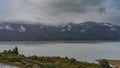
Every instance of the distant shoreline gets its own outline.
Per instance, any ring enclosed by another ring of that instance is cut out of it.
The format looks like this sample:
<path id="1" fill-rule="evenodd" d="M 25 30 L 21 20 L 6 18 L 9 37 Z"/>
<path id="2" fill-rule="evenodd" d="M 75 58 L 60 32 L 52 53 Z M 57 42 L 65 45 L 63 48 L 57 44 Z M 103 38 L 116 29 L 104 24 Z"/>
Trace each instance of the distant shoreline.
<path id="1" fill-rule="evenodd" d="M 43 40 L 41 41 L 0 41 L 1 42 L 67 42 L 65 43 L 69 42 L 68 43 L 74 42 L 72 43 L 83 43 L 86 42 L 84 43 L 89 42 L 87 43 L 91 42 L 90 43 L 94 42 L 92 43 L 97 42 L 120 42 L 120 40 Z"/>

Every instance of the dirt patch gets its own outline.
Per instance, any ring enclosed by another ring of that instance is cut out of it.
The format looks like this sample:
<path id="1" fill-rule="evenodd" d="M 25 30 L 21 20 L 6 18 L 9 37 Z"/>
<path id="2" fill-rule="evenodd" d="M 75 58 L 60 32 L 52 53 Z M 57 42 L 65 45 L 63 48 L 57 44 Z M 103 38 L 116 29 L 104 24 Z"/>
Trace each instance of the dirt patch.
<path id="1" fill-rule="evenodd" d="M 117 67 L 118 68 L 120 68 L 120 60 L 108 60 L 108 63 L 113 65 Z"/>

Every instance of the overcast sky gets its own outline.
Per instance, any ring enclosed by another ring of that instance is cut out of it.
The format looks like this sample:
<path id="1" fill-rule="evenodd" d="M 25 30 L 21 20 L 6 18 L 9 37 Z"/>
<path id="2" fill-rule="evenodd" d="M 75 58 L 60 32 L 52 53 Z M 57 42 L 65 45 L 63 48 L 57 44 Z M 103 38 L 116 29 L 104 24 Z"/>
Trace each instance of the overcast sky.
<path id="1" fill-rule="evenodd" d="M 120 23 L 120 0 L 0 0 L 0 19 L 1 21 L 8 20 L 6 21 L 13 20 L 24 20 L 38 22 L 42 22 L 46 24 L 61 24 L 71 22 L 76 22 L 76 23 L 88 21 L 105 22 L 109 22 L 113 23 L 118 24 Z"/>

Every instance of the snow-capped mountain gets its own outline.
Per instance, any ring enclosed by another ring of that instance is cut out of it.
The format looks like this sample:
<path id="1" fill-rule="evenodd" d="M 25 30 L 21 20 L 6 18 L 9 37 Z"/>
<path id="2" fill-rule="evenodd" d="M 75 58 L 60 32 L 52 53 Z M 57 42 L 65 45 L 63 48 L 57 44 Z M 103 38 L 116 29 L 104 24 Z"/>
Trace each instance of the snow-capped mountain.
<path id="1" fill-rule="evenodd" d="M 25 32 L 26 30 L 26 28 L 25 27 L 21 25 L 17 26 L 12 25 L 14 24 L 3 23 L 1 24 L 0 25 L 0 31 L 12 31 Z"/>
<path id="2" fill-rule="evenodd" d="M 38 24 L 34 25 L 36 24 L 23 24 L 7 23 L 1 23 L 0 26 L 0 40 L 3 41 L 32 41 L 49 40 L 120 40 L 120 26 L 108 23 L 103 23 L 89 22 L 86 22 L 77 24 L 73 23 L 69 23 L 63 26 L 64 25 L 60 26 L 49 26 Z"/>

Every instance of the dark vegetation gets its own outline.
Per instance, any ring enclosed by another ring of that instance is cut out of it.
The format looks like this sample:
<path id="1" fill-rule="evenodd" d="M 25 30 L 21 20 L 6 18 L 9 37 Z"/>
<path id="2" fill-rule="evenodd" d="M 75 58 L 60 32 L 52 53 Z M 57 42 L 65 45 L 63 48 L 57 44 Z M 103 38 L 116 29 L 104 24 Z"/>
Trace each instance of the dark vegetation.
<path id="1" fill-rule="evenodd" d="M 21 68 L 98 68 L 98 65 L 94 63 L 83 62 L 77 61 L 77 60 L 73 58 L 63 57 L 51 57 L 39 56 L 33 55 L 35 56 L 30 56 L 26 57 L 25 55 L 22 55 L 18 53 L 18 48 L 16 47 L 11 50 L 5 50 L 2 52 L 0 52 L 0 62 L 2 63 L 16 65 L 20 67 Z"/>
<path id="2" fill-rule="evenodd" d="M 103 59 L 101 60 L 99 60 L 99 68 L 112 68 L 108 62 L 107 60 Z"/>

